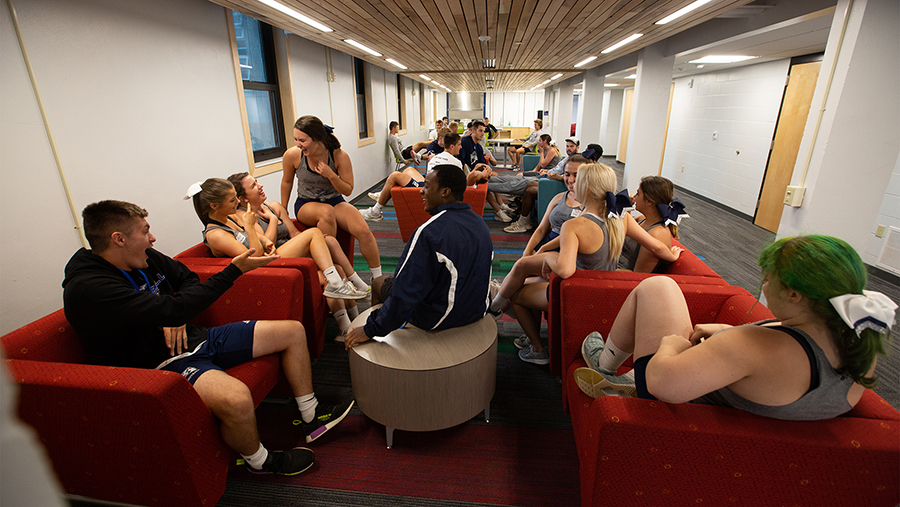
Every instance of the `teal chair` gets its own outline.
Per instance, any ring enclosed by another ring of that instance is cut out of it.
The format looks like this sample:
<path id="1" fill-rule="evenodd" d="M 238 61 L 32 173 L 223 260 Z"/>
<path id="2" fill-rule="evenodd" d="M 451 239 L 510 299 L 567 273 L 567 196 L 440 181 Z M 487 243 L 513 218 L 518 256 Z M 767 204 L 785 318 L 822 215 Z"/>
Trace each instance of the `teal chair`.
<path id="1" fill-rule="evenodd" d="M 522 158 L 522 170 L 526 172 L 533 171 L 536 167 L 540 160 L 540 156 L 538 155 L 525 154 Z"/>
<path id="2" fill-rule="evenodd" d="M 550 202 L 558 193 L 563 192 L 567 189 L 565 183 L 561 181 L 547 178 L 539 180 L 537 203 L 536 202 L 537 218 L 539 223 L 542 219 Z"/>

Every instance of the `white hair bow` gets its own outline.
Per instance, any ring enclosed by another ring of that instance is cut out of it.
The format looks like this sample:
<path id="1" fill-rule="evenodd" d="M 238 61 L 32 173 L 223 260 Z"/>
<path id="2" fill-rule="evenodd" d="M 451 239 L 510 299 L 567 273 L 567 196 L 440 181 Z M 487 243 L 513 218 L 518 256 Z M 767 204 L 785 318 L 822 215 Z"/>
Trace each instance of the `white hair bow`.
<path id="1" fill-rule="evenodd" d="M 201 182 L 196 182 L 189 187 L 186 194 L 183 199 L 186 200 L 190 199 L 202 190 L 201 186 Z"/>
<path id="2" fill-rule="evenodd" d="M 895 310 L 899 306 L 883 294 L 878 292 L 864 290 L 862 294 L 848 294 L 831 298 L 829 300 L 845 323 L 859 335 L 866 329 L 871 329 L 880 333 L 887 333 L 894 320 Z"/>

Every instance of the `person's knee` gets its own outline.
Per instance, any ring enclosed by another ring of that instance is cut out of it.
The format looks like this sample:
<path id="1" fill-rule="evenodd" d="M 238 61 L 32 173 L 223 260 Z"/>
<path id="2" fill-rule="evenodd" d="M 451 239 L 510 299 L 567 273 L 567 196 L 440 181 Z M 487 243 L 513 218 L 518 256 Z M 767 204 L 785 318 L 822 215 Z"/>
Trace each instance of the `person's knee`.
<path id="1" fill-rule="evenodd" d="M 656 294 L 671 291 L 680 291 L 677 282 L 666 276 L 651 276 L 640 282 L 634 290 L 639 294 L 644 293 L 651 293 Z"/>
<path id="2" fill-rule="evenodd" d="M 251 418 L 255 408 L 251 392 L 247 386 L 240 381 L 229 383 L 227 388 L 220 390 L 215 411 L 216 415 L 221 419 L 227 421 L 239 421 Z"/>
<path id="3" fill-rule="evenodd" d="M 323 223 L 332 224 L 336 223 L 336 216 L 333 207 L 329 206 L 329 207 L 323 209 L 321 213 L 319 214 L 318 219 L 319 223 Z"/>

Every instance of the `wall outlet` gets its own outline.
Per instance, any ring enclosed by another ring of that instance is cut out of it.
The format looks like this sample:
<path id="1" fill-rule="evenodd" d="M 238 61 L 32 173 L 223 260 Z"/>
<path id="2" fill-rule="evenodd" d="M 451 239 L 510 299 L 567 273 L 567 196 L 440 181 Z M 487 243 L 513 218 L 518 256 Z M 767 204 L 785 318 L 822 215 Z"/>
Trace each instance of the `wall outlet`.
<path id="1" fill-rule="evenodd" d="M 714 131 L 712 134 L 712 140 L 715 141 L 717 140 L 718 135 L 717 131 Z"/>
<path id="2" fill-rule="evenodd" d="M 793 207 L 801 207 L 804 195 L 805 195 L 805 187 L 793 186 L 788 186 L 786 190 L 783 203 L 786 205 Z"/>
<path id="3" fill-rule="evenodd" d="M 681 172 L 684 173 L 685 167 L 683 164 L 681 167 Z"/>
<path id="4" fill-rule="evenodd" d="M 875 236 L 878 238 L 883 238 L 885 233 L 886 227 L 887 226 L 883 225 L 879 224 L 876 229 Z"/>

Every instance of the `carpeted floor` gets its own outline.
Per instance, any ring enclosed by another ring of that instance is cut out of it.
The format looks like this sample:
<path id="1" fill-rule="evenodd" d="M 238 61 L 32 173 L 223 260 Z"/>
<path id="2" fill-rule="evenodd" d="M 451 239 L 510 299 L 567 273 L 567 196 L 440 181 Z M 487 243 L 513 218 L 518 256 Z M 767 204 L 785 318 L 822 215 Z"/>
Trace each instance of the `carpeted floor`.
<path id="1" fill-rule="evenodd" d="M 255 476 L 236 466 L 230 471 L 227 489 L 218 505 L 317 506 L 465 506 L 500 505 L 571 506 L 580 504 L 577 459 L 569 418 L 562 410 L 560 380 L 548 374 L 550 369 L 521 362 L 511 341 L 522 332 L 518 324 L 506 316 L 499 323 L 497 390 L 491 405 L 491 420 L 487 424 L 481 414 L 460 427 L 429 433 L 394 432 L 394 449 L 385 449 L 384 429 L 354 408 L 347 420 L 312 446 L 318 455 L 314 469 L 295 477 Z M 755 257 L 775 236 L 747 219 L 691 193 L 675 190 L 692 217 L 681 222 L 682 243 L 732 284 L 758 294 L 761 281 Z M 325 350 L 312 366 L 317 397 L 327 404 L 352 395 L 347 357 L 341 345 L 330 342 L 338 328 L 330 321 Z M 290 424 L 297 414 L 293 402 L 283 405 L 264 403 L 257 412 L 263 442 L 272 449 L 302 445 L 298 430 Z M 520 255 L 530 234 L 503 233 L 504 224 L 495 221 L 489 206 L 484 214 L 495 244 L 494 277 L 500 281 Z M 382 221 L 368 223 L 379 243 L 383 272 L 392 273 L 403 248 L 393 208 L 387 207 Z M 877 392 L 895 407 L 900 407 L 900 346 L 894 339 L 891 354 L 879 362 L 877 373 L 882 378 Z M 869 289 L 881 291 L 900 302 L 900 290 L 895 283 L 871 277 Z M 368 281 L 369 271 L 357 248 L 355 267 Z M 366 209 L 374 202 L 364 194 L 352 203 Z M 607 156 L 603 161 L 614 168 L 621 182 L 623 167 Z"/>

